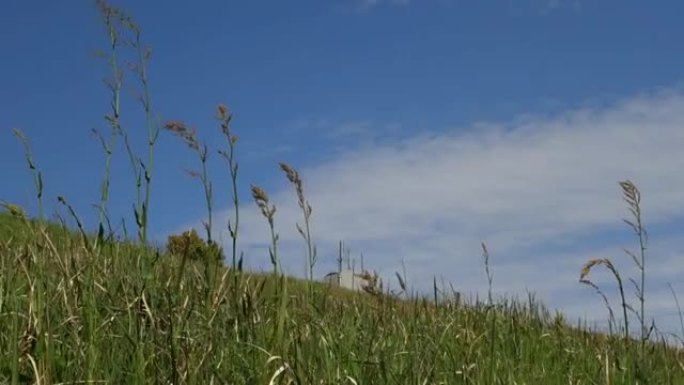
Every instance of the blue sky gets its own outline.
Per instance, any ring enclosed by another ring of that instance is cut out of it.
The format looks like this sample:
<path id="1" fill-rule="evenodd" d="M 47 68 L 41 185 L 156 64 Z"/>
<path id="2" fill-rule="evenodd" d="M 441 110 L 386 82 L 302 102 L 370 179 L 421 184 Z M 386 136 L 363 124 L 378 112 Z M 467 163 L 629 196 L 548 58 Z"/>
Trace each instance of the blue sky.
<path id="1" fill-rule="evenodd" d="M 657 5 L 634 1 L 539 0 L 507 1 L 403 0 L 224 1 L 144 3 L 124 0 L 111 2 L 126 9 L 142 27 L 144 41 L 154 49 L 149 68 L 154 111 L 160 120 L 182 119 L 215 149 L 224 146 L 214 115 L 217 103 L 226 103 L 235 114 L 233 129 L 239 135 L 238 152 L 244 219 L 242 249 L 253 269 L 268 268 L 265 226 L 248 195 L 249 184 L 259 184 L 270 192 L 276 204 L 286 267 L 293 275 L 303 275 L 304 258 L 294 223 L 300 220 L 293 194 L 276 165 L 284 160 L 301 170 L 314 211 L 314 237 L 320 249 L 320 275 L 333 268 L 337 240 L 346 240 L 355 256 L 363 251 L 366 265 L 388 279 L 405 264 L 411 286 L 424 291 L 435 274 L 465 293 L 483 293 L 486 286 L 478 242 L 489 242 L 497 292 L 520 296 L 530 289 L 551 306 L 601 322 L 606 312 L 591 290 L 576 283 L 580 266 L 590 257 L 610 257 L 628 273 L 635 274 L 621 250 L 635 244 L 621 220 L 627 213 L 616 181 L 631 178 L 642 188 L 647 226 L 651 229 L 650 310 L 660 323 L 674 329 L 674 309 L 667 282 L 683 296 L 684 212 L 684 94 L 683 3 L 660 0 Z M 94 53 L 107 48 L 107 36 L 93 1 L 69 3 L 10 0 L 0 3 L 0 160 L 4 174 L 0 198 L 36 210 L 32 186 L 21 148 L 10 130 L 20 128 L 31 140 L 36 162 L 44 174 L 47 212 L 57 210 L 56 195 L 64 195 L 92 227 L 96 222 L 95 204 L 105 159 L 90 129 L 108 130 L 103 118 L 109 107 L 109 95 L 101 80 L 109 75 L 106 63 Z M 205 212 L 201 189 L 183 170 L 197 168 L 196 160 L 184 145 L 164 131 L 158 144 L 153 186 L 151 230 L 155 241 L 200 222 Z M 122 148 L 116 149 L 110 215 L 130 221 L 133 186 Z M 214 153 L 209 172 L 214 181 L 219 225 L 231 215 L 226 164 Z M 144 148 L 142 117 L 129 88 L 122 116 L 139 152 Z M 614 293 L 608 277 L 598 273 L 595 280 Z"/>

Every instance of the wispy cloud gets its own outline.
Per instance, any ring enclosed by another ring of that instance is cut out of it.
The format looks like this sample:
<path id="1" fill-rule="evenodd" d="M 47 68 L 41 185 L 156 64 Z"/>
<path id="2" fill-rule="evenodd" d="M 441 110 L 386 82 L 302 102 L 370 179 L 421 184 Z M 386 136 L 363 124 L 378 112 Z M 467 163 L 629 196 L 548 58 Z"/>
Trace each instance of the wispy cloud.
<path id="1" fill-rule="evenodd" d="M 534 292 L 549 305 L 567 310 L 572 317 L 582 315 L 598 319 L 605 318 L 605 311 L 590 289 L 577 284 L 579 268 L 590 256 L 612 257 L 622 270 L 631 268 L 621 247 L 631 247 L 633 240 L 620 218 L 628 216 L 617 181 L 630 178 L 642 189 L 646 225 L 660 229 L 652 235 L 649 293 L 654 296 L 650 309 L 664 317 L 673 310 L 666 282 L 678 280 L 674 272 L 684 272 L 684 234 L 673 231 L 684 219 L 684 94 L 674 91 L 636 96 L 605 108 L 572 110 L 550 118 L 525 117 L 512 122 L 480 124 L 411 137 L 347 151 L 327 163 L 302 167 L 306 191 L 313 206 L 313 233 L 320 250 L 321 272 L 334 266 L 337 240 L 346 240 L 355 252 L 364 252 L 366 265 L 389 278 L 405 263 L 410 282 L 416 290 L 428 290 L 434 276 L 443 278 L 465 294 L 486 291 L 478 243 L 485 240 L 491 250 L 496 292 L 524 296 L 527 290 Z M 303 246 L 293 224 L 302 220 L 293 194 L 283 177 L 283 189 L 270 192 L 278 208 L 276 219 L 283 248 L 283 261 L 291 273 L 301 275 L 304 264 Z M 266 225 L 251 202 L 242 207 L 242 243 L 248 264 L 254 268 L 268 268 Z M 611 291 L 610 277 L 597 271 L 595 279 Z"/>

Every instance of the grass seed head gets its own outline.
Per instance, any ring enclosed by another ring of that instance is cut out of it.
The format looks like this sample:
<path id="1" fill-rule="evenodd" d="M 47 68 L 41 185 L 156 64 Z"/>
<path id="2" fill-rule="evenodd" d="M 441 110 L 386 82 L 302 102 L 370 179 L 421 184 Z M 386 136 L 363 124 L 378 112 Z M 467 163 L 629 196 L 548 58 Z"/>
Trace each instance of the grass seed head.
<path id="1" fill-rule="evenodd" d="M 286 174 L 286 176 L 290 182 L 296 185 L 298 185 L 302 183 L 301 179 L 299 176 L 298 172 L 292 167 L 285 163 L 281 162 L 280 165 L 281 170 Z"/>
<path id="2" fill-rule="evenodd" d="M 624 199 L 632 206 L 638 205 L 640 202 L 640 193 L 638 189 L 631 180 L 620 181 L 619 183 L 623 191 Z"/>
<path id="3" fill-rule="evenodd" d="M 311 214 L 312 209 L 310 205 L 306 201 L 304 194 L 303 182 L 297 170 L 282 161 L 281 163 L 279 163 L 281 169 L 285 174 L 287 178 L 295 187 L 299 205 L 305 212 L 307 216 Z"/>
<path id="4" fill-rule="evenodd" d="M 252 195 L 257 204 L 261 203 L 266 204 L 270 203 L 269 202 L 269 198 L 267 194 L 261 187 L 253 185 L 251 188 Z"/>
<path id="5" fill-rule="evenodd" d="M 196 137 L 196 129 L 189 129 L 186 124 L 181 121 L 168 121 L 164 126 L 165 129 L 180 137 L 188 146 L 194 150 L 199 150 L 199 143 Z"/>
<path id="6" fill-rule="evenodd" d="M 272 223 L 276 208 L 274 204 L 269 207 L 269 198 L 266 192 L 262 188 L 258 186 L 252 185 L 251 190 L 253 199 L 257 205 L 261 210 L 263 216 L 267 218 Z"/>

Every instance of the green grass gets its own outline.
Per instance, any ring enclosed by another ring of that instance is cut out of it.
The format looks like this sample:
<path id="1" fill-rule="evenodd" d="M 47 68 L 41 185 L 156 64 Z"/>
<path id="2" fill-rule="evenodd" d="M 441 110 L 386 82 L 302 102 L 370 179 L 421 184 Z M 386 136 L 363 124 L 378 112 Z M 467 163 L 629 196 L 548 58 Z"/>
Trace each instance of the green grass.
<path id="1" fill-rule="evenodd" d="M 217 265 L 216 281 L 203 262 L 189 261 L 182 271 L 179 258 L 138 246 L 113 243 L 88 253 L 79 237 L 58 247 L 51 247 L 64 231 L 52 224 L 43 232 L 35 221 L 29 230 L 24 222 L 2 213 L 0 277 L 0 383 L 73 383 L 80 381 L 115 383 L 208 383 L 267 384 L 275 377 L 274 383 L 441 384 L 635 384 L 636 376 L 635 361 L 640 342 L 593 332 L 585 327 L 570 327 L 559 314 L 552 315 L 531 297 L 528 302 L 504 301 L 491 307 L 483 303 L 464 304 L 451 297 L 438 305 L 421 298 L 402 300 L 388 296 L 333 290 L 324 285 L 314 285 L 312 300 L 306 281 L 290 279 L 288 305 L 284 315 L 277 297 L 281 284 L 277 276 L 237 273 Z M 639 362 L 643 384 L 684 384 L 683 353 L 662 343 L 648 343 L 644 360 Z M 135 262 L 140 257 L 150 259 L 153 275 L 142 274 Z M 273 332 L 279 318 L 284 317 L 284 334 L 280 337 Z"/>
<path id="2" fill-rule="evenodd" d="M 160 252 L 147 244 L 154 147 L 160 127 L 153 122 L 146 68 L 149 57 L 141 38 L 141 30 L 126 14 L 98 0 L 111 47 L 106 57 L 113 76 L 106 83 L 111 96 L 110 135 L 98 134 L 106 157 L 98 209 L 99 225 L 92 233 L 80 226 L 79 218 L 65 198 L 58 198 L 77 228 L 43 220 L 43 186 L 40 166 L 33 161 L 28 138 L 15 131 L 24 147 L 39 206 L 38 220 L 25 218 L 18 207 L 4 203 L 7 213 L 0 213 L 0 384 L 38 383 L 43 384 L 443 384 L 684 384 L 684 353 L 647 332 L 644 313 L 645 249 L 638 190 L 630 183 L 622 185 L 635 220 L 628 222 L 639 238 L 639 251 L 630 254 L 642 274 L 637 286 L 640 322 L 639 339 L 629 337 L 627 319 L 623 328 L 600 334 L 584 324 L 569 324 L 561 314 L 552 314 L 536 299 L 492 301 L 493 277 L 485 244 L 483 250 L 486 277 L 489 283 L 488 302 L 463 303 L 458 296 L 435 292 L 432 299 L 390 295 L 377 288 L 367 293 L 355 293 L 307 280 L 283 277 L 275 222 L 276 210 L 263 189 L 252 185 L 251 194 L 270 229 L 269 251 L 274 273 L 258 274 L 242 271 L 243 256 L 239 251 L 239 225 L 237 137 L 230 126 L 232 116 L 222 104 L 218 109 L 219 126 L 227 140 L 225 151 L 219 151 L 227 162 L 232 185 L 234 214 L 229 228 L 231 269 L 213 257 L 205 260 Z M 108 218 L 110 164 L 120 155 L 130 164 L 135 187 L 134 212 L 137 240 L 119 241 L 123 234 L 113 234 Z M 144 92 L 142 106 L 148 133 L 145 156 L 138 155 L 119 117 L 123 68 L 130 68 Z M 298 227 L 307 251 L 305 257 L 310 277 L 316 264 L 315 229 L 310 227 L 311 206 L 305 195 L 303 179 L 295 169 L 282 162 L 281 169 L 294 188 L 304 223 Z M 199 174 L 210 219 L 214 205 L 211 181 L 205 167 L 215 153 L 176 121 L 165 125 L 199 155 L 203 172 Z M 588 261 L 579 278 L 603 294 L 587 277 L 593 266 L 613 267 L 608 259 Z M 626 316 L 629 304 L 623 300 L 622 311 Z M 618 272 L 613 271 L 619 285 L 623 285 Z M 205 226 L 210 235 L 212 225 L 209 219 Z"/>

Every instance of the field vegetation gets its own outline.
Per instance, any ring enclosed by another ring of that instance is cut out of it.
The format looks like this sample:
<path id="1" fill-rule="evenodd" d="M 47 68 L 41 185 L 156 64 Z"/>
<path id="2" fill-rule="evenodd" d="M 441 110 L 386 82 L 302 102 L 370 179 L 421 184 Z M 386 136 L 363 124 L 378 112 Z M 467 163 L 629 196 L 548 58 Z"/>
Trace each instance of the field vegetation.
<path id="1" fill-rule="evenodd" d="M 286 163 L 279 164 L 285 180 L 291 184 L 302 215 L 298 229 L 306 246 L 307 279 L 285 277 L 280 259 L 276 208 L 263 188 L 251 185 L 251 196 L 269 231 L 271 273 L 245 272 L 240 247 L 238 140 L 229 109 L 223 105 L 216 107 L 217 127 L 226 138 L 222 149 L 211 148 L 180 120 L 157 124 L 152 109 L 147 71 L 150 54 L 143 41 L 141 30 L 130 16 L 102 1 L 97 1 L 109 48 L 105 55 L 112 74 L 106 82 L 112 106 L 106 117 L 110 133 L 100 135 L 105 162 L 98 207 L 98 227 L 88 230 L 66 197 L 57 197 L 67 216 L 45 219 L 42 174 L 32 155 L 29 138 L 15 130 L 34 181 L 38 212 L 31 216 L 15 204 L 3 201 L 0 217 L 0 383 L 73 384 L 479 384 L 658 384 L 684 384 L 684 352 L 660 334 L 645 312 L 647 268 L 646 241 L 638 188 L 628 180 L 620 183 L 630 214 L 627 224 L 638 242 L 634 252 L 628 251 L 638 271 L 635 306 L 626 297 L 622 277 L 609 259 L 594 259 L 578 269 L 578 278 L 605 299 L 602 290 L 589 279 L 593 268 L 607 268 L 612 272 L 623 299 L 616 312 L 606 303 L 611 318 L 609 330 L 601 332 L 549 310 L 532 295 L 525 299 L 493 299 L 495 282 L 486 245 L 482 245 L 483 278 L 490 282 L 487 300 L 464 301 L 459 294 L 435 284 L 432 293 L 408 294 L 404 275 L 396 274 L 400 292 L 391 292 L 373 284 L 364 292 L 353 292 L 317 283 L 313 271 L 318 258 L 311 218 L 313 204 L 306 199 L 304 177 Z M 153 191 L 155 146 L 159 135 L 175 135 L 196 155 L 201 170 L 195 175 L 204 194 L 207 211 L 203 238 L 194 230 L 171 236 L 163 249 L 149 243 L 149 209 Z M 113 230 L 108 209 L 111 164 L 119 156 L 130 165 L 136 191 L 133 214 L 136 233 L 119 234 Z M 233 214 L 228 230 L 229 244 L 218 244 L 213 238 L 214 193 L 206 164 L 218 149 L 231 177 Z M 121 119 L 123 71 L 129 71 L 140 88 L 147 135 L 143 154 L 136 153 Z M 135 65 L 125 66 L 120 57 L 133 54 Z"/>

